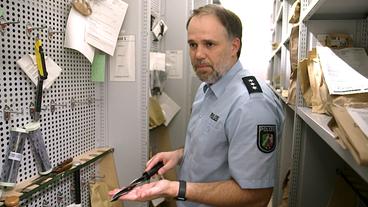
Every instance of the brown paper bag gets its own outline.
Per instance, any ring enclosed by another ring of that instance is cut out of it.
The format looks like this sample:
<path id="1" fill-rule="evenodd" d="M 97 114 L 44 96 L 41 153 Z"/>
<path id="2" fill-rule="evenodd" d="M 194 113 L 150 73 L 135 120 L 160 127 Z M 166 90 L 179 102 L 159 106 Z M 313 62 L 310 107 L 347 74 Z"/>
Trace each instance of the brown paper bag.
<path id="1" fill-rule="evenodd" d="M 341 137 L 344 136 L 345 136 L 338 127 L 335 119 L 332 117 L 333 118 L 329 121 L 328 126 L 336 136 L 336 140 L 339 145 L 345 150 L 347 149 L 346 144 L 344 144 L 348 141 L 342 139 L 346 137 Z"/>
<path id="2" fill-rule="evenodd" d="M 303 60 L 299 62 L 298 69 L 298 77 L 301 89 L 301 90 L 306 106 L 311 107 L 312 105 L 311 101 L 312 97 L 312 91 L 309 80 L 308 69 L 307 65 L 308 63 L 308 59 L 303 59 Z"/>
<path id="3" fill-rule="evenodd" d="M 292 15 L 289 20 L 289 24 L 290 23 L 294 24 L 299 22 L 301 7 L 301 5 L 300 0 L 298 0 L 294 2 L 291 8 L 291 11 Z"/>
<path id="4" fill-rule="evenodd" d="M 290 51 L 290 52 L 291 72 L 288 93 L 288 98 L 287 102 L 292 105 L 295 105 L 296 93 L 297 72 L 298 62 L 298 44 L 299 28 L 298 26 L 294 26 L 291 31 L 289 47 Z"/>
<path id="5" fill-rule="evenodd" d="M 158 101 L 155 97 L 150 97 L 149 100 L 149 127 L 152 128 L 159 126 L 165 122 L 165 118 L 160 105 Z"/>
<path id="6" fill-rule="evenodd" d="M 368 140 L 364 134 L 358 126 L 354 122 L 352 118 L 347 111 L 346 108 L 338 105 L 331 105 L 331 109 L 333 116 L 335 119 L 340 131 L 340 136 L 344 141 L 346 145 L 358 164 L 363 165 L 368 165 Z"/>
<path id="7" fill-rule="evenodd" d="M 113 207 L 112 202 L 110 202 L 110 198 L 111 199 L 108 194 L 108 193 L 112 188 L 108 186 L 105 182 L 96 181 L 96 182 L 90 184 L 90 190 L 91 196 L 90 194 L 91 203 L 91 207 Z"/>
<path id="8" fill-rule="evenodd" d="M 325 83 L 322 70 L 319 59 L 316 52 L 316 49 L 314 49 L 309 53 L 308 58 L 308 70 L 309 80 L 312 92 L 311 102 L 312 108 L 312 112 L 317 113 L 324 113 L 328 114 L 327 108 L 328 98 L 329 100 L 329 95 L 326 83 Z"/>
<path id="9" fill-rule="evenodd" d="M 293 105 L 295 105 L 296 97 L 296 92 L 297 76 L 297 71 L 292 71 L 294 72 L 291 72 L 290 78 L 290 82 L 288 90 L 288 96 L 287 103 Z"/>
<path id="10" fill-rule="evenodd" d="M 352 37 L 348 34 L 338 33 L 330 33 L 332 34 L 328 34 L 326 38 L 326 46 L 335 49 L 340 49 L 350 47 L 354 46 L 353 45 L 352 43 L 353 43 Z"/>
<path id="11" fill-rule="evenodd" d="M 98 162 L 98 175 L 102 177 L 100 178 L 96 178 L 96 180 L 92 183 L 99 184 L 95 186 L 91 186 L 90 185 L 91 193 L 91 203 L 92 207 L 98 207 L 102 206 L 106 204 L 106 198 L 109 202 L 111 198 L 111 197 L 105 198 L 109 195 L 106 193 L 105 195 L 106 188 L 110 191 L 114 189 L 119 188 L 119 184 L 118 177 L 116 171 L 116 167 L 114 159 L 113 152 L 110 152 L 110 153 L 106 155 L 101 159 Z M 124 206 L 122 202 L 110 202 L 112 207 L 122 207 Z M 92 198 L 92 187 L 96 190 L 96 192 Z M 97 202 L 94 205 L 93 202 Z"/>

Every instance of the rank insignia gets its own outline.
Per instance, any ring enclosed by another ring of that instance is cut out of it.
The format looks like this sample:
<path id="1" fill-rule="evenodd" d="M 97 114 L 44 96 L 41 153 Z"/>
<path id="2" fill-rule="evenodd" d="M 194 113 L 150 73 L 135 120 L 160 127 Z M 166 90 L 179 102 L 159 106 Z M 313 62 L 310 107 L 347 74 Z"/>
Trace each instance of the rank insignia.
<path id="1" fill-rule="evenodd" d="M 257 146 L 261 152 L 268 153 L 273 152 L 276 146 L 276 125 L 257 125 Z"/>
<path id="2" fill-rule="evenodd" d="M 247 76 L 242 78 L 243 82 L 248 90 L 249 95 L 250 94 L 255 93 L 261 93 L 263 92 L 257 80 L 254 76 Z"/>

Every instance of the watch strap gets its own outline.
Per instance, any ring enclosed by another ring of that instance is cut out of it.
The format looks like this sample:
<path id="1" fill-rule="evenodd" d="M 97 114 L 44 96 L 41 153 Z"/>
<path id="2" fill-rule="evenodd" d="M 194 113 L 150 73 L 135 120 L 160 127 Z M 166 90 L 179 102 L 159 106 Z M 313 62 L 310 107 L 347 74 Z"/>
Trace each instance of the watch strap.
<path id="1" fill-rule="evenodd" d="M 176 200 L 183 201 L 187 200 L 186 199 L 185 195 L 186 193 L 186 181 L 180 180 L 179 181 L 179 187 L 178 194 L 176 198 Z"/>

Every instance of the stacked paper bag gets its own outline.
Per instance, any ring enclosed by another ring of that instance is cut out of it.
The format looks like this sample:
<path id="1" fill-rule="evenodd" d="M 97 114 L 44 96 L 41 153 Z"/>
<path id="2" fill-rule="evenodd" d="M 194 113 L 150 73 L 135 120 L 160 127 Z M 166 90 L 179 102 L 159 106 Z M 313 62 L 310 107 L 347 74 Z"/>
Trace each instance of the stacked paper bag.
<path id="1" fill-rule="evenodd" d="M 312 112 L 331 115 L 333 118 L 329 124 L 330 127 L 337 136 L 338 140 L 342 147 L 349 150 L 358 164 L 364 165 L 368 165 L 368 78 L 367 80 L 368 57 L 364 49 L 351 47 L 351 41 L 348 35 L 337 35 L 340 39 L 335 36 L 318 37 L 319 40 L 325 40 L 309 53 L 308 58 L 299 62 L 298 67 L 298 79 L 301 87 L 301 91 L 306 106 L 312 107 Z M 348 47 L 341 49 L 336 48 Z M 322 45 L 328 45 L 329 47 Z"/>
<path id="2" fill-rule="evenodd" d="M 333 121 L 330 125 L 332 129 L 340 139 L 343 144 L 351 153 L 358 164 L 363 165 L 368 165 L 368 102 L 360 103 L 339 105 L 335 103 L 330 106 L 333 117 Z M 335 121 L 336 125 L 333 123 Z"/>
<path id="3" fill-rule="evenodd" d="M 292 15 L 290 16 L 289 23 L 293 25 L 290 34 L 289 48 L 290 52 L 290 56 L 291 70 L 289 86 L 288 91 L 288 98 L 287 102 L 290 104 L 295 105 L 296 91 L 297 74 L 298 62 L 298 50 L 299 28 L 300 6 L 300 1 L 298 0 L 296 1 L 295 1 L 291 9 L 291 11 Z"/>

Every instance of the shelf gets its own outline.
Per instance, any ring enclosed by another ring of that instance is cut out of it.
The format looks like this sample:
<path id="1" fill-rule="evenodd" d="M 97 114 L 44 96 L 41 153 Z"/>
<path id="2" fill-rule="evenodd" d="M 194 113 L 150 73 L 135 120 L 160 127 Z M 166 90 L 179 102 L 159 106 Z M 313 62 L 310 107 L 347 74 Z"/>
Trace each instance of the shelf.
<path id="1" fill-rule="evenodd" d="M 271 61 L 273 57 L 277 54 L 281 53 L 281 49 L 283 44 L 281 42 L 276 49 L 272 51 L 271 55 L 269 59 Z"/>
<path id="2" fill-rule="evenodd" d="M 338 20 L 359 19 L 363 19 L 367 18 L 368 14 L 368 0 L 312 0 L 307 9 L 303 13 L 302 11 L 301 17 L 302 21 L 313 20 Z"/>
<path id="3" fill-rule="evenodd" d="M 69 169 L 63 172 L 57 174 L 52 172 L 47 175 L 43 176 L 37 176 L 30 179 L 17 184 L 14 188 L 9 191 L 4 191 L 3 197 L 10 196 L 10 195 L 15 196 L 19 196 L 21 200 L 26 199 L 31 197 L 38 192 L 47 188 L 52 184 L 56 183 L 64 177 L 71 175 L 75 172 L 95 162 L 109 153 L 113 152 L 113 148 L 97 148 L 74 158 L 73 159 L 73 166 Z M 41 178 L 41 177 L 46 179 L 39 184 L 30 185 L 34 180 Z M 28 186 L 26 193 L 21 191 L 27 186 Z M 0 206 L 4 206 L 1 202 Z"/>
<path id="4" fill-rule="evenodd" d="M 289 107 L 294 111 L 295 111 L 295 106 L 290 104 L 288 104 L 287 98 L 281 95 L 283 94 L 280 93 L 280 89 L 276 89 L 268 83 L 268 85 L 272 90 L 277 97 L 281 100 L 281 102 Z"/>
<path id="5" fill-rule="evenodd" d="M 276 25 L 278 21 L 281 21 L 282 20 L 282 16 L 283 6 L 281 5 L 277 13 L 277 15 L 274 21 L 274 25 Z"/>
<path id="6" fill-rule="evenodd" d="M 327 125 L 331 118 L 330 116 L 314 113 L 312 113 L 311 109 L 306 107 L 297 107 L 297 113 L 304 121 L 311 128 L 342 158 L 350 167 L 354 170 L 368 183 L 368 166 L 362 166 L 358 165 L 349 151 L 344 149 L 337 143 L 336 138 L 334 134 Z"/>

